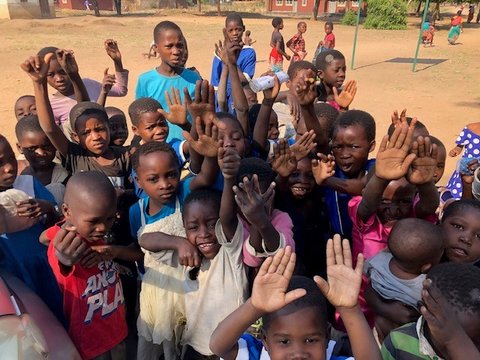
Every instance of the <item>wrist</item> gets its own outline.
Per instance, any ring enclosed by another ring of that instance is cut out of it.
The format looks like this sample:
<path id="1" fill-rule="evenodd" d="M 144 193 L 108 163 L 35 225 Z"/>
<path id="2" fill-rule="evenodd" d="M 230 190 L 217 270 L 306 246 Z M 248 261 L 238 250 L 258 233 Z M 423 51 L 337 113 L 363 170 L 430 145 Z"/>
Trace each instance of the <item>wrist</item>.
<path id="1" fill-rule="evenodd" d="M 272 98 L 264 98 L 262 101 L 262 105 L 263 105 L 267 106 L 272 107 L 274 103 L 274 99 Z"/>
<path id="2" fill-rule="evenodd" d="M 252 299 L 252 297 L 251 296 L 244 304 L 244 305 L 249 311 L 250 312 L 255 315 L 257 319 L 265 315 L 266 313 L 265 311 L 261 310 L 261 299 L 259 304 L 256 304 L 256 299 Z"/>
<path id="3" fill-rule="evenodd" d="M 336 309 L 342 317 L 345 316 L 351 315 L 355 315 L 361 312 L 357 301 L 357 303 L 350 307 L 340 306 L 341 307 L 336 307 Z"/>

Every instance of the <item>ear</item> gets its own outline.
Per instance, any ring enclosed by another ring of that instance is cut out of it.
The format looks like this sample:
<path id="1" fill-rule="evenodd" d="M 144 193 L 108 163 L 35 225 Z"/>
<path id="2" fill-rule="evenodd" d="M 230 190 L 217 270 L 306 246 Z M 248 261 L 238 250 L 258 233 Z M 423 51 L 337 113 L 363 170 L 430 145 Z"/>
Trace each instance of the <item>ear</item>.
<path id="1" fill-rule="evenodd" d="M 138 186 L 138 188 L 143 189 L 142 182 L 139 178 L 137 174 L 135 172 L 135 180 Z"/>
<path id="2" fill-rule="evenodd" d="M 138 130 L 137 126 L 133 125 L 132 124 L 131 130 L 132 128 L 132 132 L 136 135 L 139 136 L 138 131 Z"/>
<path id="3" fill-rule="evenodd" d="M 19 153 L 24 154 L 23 149 L 18 142 L 16 143 L 17 149 L 19 152 Z"/>
<path id="4" fill-rule="evenodd" d="M 430 264 L 426 264 L 421 267 L 420 270 L 422 274 L 427 274 L 429 270 L 433 267 L 433 265 L 429 263 Z"/>
<path id="5" fill-rule="evenodd" d="M 266 337 L 265 333 L 262 329 L 261 334 L 261 338 L 263 346 L 267 352 L 269 351 Z"/>
<path id="6" fill-rule="evenodd" d="M 318 70 L 317 72 L 317 76 L 321 79 L 323 80 L 324 75 L 324 71 L 322 70 Z"/>
<path id="7" fill-rule="evenodd" d="M 71 212 L 67 204 L 65 203 L 63 203 L 61 207 L 62 208 L 62 212 L 63 214 L 66 219 L 70 219 L 71 215 Z"/>
<path id="8" fill-rule="evenodd" d="M 291 85 L 291 80 L 289 80 L 291 79 L 287 80 L 286 85 L 286 86 L 289 90 Z"/>
<path id="9" fill-rule="evenodd" d="M 376 146 L 376 141 L 374 140 L 370 142 L 369 153 L 374 151 L 374 150 Z"/>
<path id="10" fill-rule="evenodd" d="M 76 132 L 71 132 L 70 135 L 73 141 L 74 140 L 78 145 L 80 142 L 79 138 Z"/>

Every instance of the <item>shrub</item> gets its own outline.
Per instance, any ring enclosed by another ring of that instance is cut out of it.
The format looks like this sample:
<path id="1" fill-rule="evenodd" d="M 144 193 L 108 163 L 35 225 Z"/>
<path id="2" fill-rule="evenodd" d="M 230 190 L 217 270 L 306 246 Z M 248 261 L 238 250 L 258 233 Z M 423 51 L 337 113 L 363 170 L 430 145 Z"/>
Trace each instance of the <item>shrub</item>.
<path id="1" fill-rule="evenodd" d="M 374 29 L 379 29 L 394 30 L 405 29 L 407 24 L 407 4 L 405 0 L 368 0 L 367 15 L 365 23 L 365 28 Z"/>
<path id="2" fill-rule="evenodd" d="M 348 10 L 344 15 L 341 21 L 341 24 L 344 25 L 351 26 L 355 26 L 356 24 L 357 13 L 355 11 L 351 10 Z"/>

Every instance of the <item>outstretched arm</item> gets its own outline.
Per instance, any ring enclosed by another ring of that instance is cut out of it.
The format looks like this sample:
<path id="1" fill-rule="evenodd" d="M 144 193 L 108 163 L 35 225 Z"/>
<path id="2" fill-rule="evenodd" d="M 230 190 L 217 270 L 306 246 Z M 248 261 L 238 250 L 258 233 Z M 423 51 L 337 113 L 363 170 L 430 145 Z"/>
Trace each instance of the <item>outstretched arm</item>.
<path id="1" fill-rule="evenodd" d="M 38 117 L 42 129 L 55 147 L 59 151 L 62 156 L 66 156 L 68 149 L 68 140 L 62 130 L 55 124 L 53 112 L 48 97 L 47 86 L 47 82 L 46 78 L 50 62 L 54 54 L 47 54 L 44 61 L 40 56 L 31 57 L 21 64 L 21 68 L 30 76 L 33 82 L 34 91 Z"/>
<path id="2" fill-rule="evenodd" d="M 294 271 L 296 257 L 289 247 L 282 249 L 272 257 L 267 258 L 262 265 L 254 281 L 251 298 L 246 303 L 242 305 L 219 324 L 213 333 L 210 342 L 210 347 L 213 352 L 225 360 L 234 360 L 238 353 L 238 347 L 237 342 L 241 336 L 248 328 L 252 324 L 263 315 L 277 311 L 306 294 L 305 289 L 297 289 L 287 292 L 287 288 Z"/>
<path id="3" fill-rule="evenodd" d="M 225 148 L 221 147 L 218 150 L 218 160 L 224 179 L 224 185 L 222 195 L 220 210 L 220 221 L 225 235 L 228 241 L 232 240 L 238 225 L 237 208 L 233 188 L 240 163 L 240 157 L 234 147 Z"/>

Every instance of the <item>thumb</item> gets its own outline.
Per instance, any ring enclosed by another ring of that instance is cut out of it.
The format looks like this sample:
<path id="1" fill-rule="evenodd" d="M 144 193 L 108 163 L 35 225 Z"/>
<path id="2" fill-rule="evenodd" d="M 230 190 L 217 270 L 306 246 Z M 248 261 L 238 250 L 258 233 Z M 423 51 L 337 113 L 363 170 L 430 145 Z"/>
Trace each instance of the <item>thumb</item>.
<path id="1" fill-rule="evenodd" d="M 157 112 L 161 114 L 164 118 L 168 119 L 169 113 L 167 112 L 163 109 L 159 109 L 161 108 L 157 109 Z"/>
<path id="2" fill-rule="evenodd" d="M 104 71 L 104 76 L 108 75 L 109 68 L 107 67 Z"/>
<path id="3" fill-rule="evenodd" d="M 315 276 L 314 279 L 315 282 L 321 291 L 326 298 L 329 291 L 329 285 L 327 281 L 321 277 L 319 276 Z"/>
<path id="4" fill-rule="evenodd" d="M 334 86 L 332 89 L 333 93 L 335 98 L 338 97 L 338 91 L 336 87 Z"/>
<path id="5" fill-rule="evenodd" d="M 46 54 L 44 58 L 44 62 L 48 65 L 49 65 L 54 55 L 55 57 L 55 54 L 53 53 L 49 53 L 47 54 Z"/>
<path id="6" fill-rule="evenodd" d="M 286 305 L 306 295 L 306 290 L 301 288 L 299 288 L 291 291 L 285 294 L 285 305 Z"/>
<path id="7" fill-rule="evenodd" d="M 189 132 L 185 131 L 182 132 L 182 133 L 185 139 L 188 143 L 193 143 L 194 141 L 194 140 Z"/>
<path id="8" fill-rule="evenodd" d="M 222 145 L 221 147 L 218 148 L 218 158 L 219 160 L 223 160 L 223 159 L 225 155 L 225 147 L 224 149 Z"/>

